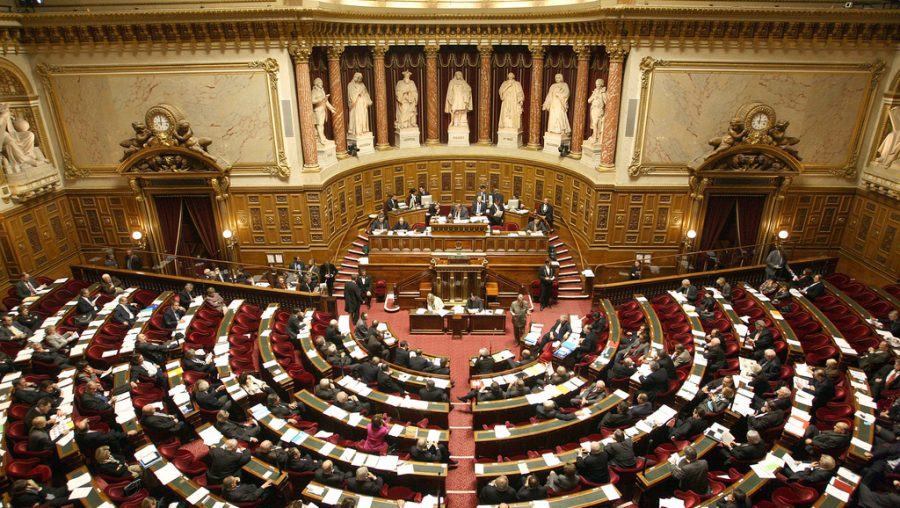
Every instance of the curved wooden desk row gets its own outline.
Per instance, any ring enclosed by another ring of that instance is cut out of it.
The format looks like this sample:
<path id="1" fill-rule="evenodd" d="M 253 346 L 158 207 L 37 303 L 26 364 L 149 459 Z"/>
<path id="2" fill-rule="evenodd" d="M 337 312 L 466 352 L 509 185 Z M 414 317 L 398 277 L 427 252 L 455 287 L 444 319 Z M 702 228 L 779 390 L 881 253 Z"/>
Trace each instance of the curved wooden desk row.
<path id="1" fill-rule="evenodd" d="M 681 311 L 686 317 L 690 325 L 693 338 L 694 348 L 694 352 L 690 371 L 689 375 L 676 394 L 676 401 L 687 403 L 693 400 L 697 395 L 700 389 L 704 377 L 706 373 L 707 361 L 704 355 L 706 346 L 706 333 L 701 322 L 699 315 L 693 306 L 683 302 L 672 294 L 673 298 L 679 303 L 679 307 Z"/>
<path id="2" fill-rule="evenodd" d="M 400 481 L 409 476 L 409 483 L 426 482 L 430 485 L 442 485 L 447 473 L 447 464 L 429 463 L 401 460 L 396 456 L 381 456 L 364 453 L 337 445 L 311 435 L 295 427 L 285 420 L 273 416 L 264 405 L 259 404 L 250 409 L 251 416 L 277 440 L 295 444 L 306 452 L 322 458 L 330 459 L 341 466 L 342 469 L 352 469 L 364 465 L 372 469 L 397 476 Z M 393 486 L 399 483 L 391 482 Z"/>
<path id="3" fill-rule="evenodd" d="M 647 298 L 640 294 L 636 294 L 635 299 L 638 303 L 644 315 L 650 334 L 652 349 L 665 350 L 664 332 L 660 321 L 654 309 Z"/>
<path id="4" fill-rule="evenodd" d="M 13 316 L 14 318 L 18 316 L 18 310 L 23 307 L 31 308 L 38 306 L 45 301 L 58 290 L 68 284 L 69 278 L 61 278 L 55 280 L 48 285 L 41 285 L 36 288 L 36 295 L 27 297 L 21 300 L 18 305 L 7 310 L 6 314 Z"/>
<path id="5" fill-rule="evenodd" d="M 515 354 L 509 349 L 504 349 L 491 354 L 491 358 L 493 358 L 495 362 L 493 372 L 488 374 L 479 374 L 474 372 L 474 366 L 479 356 L 470 357 L 469 362 L 470 369 L 469 374 L 470 379 L 479 379 L 481 378 L 499 375 L 514 369 L 504 368 L 504 365 L 509 366 L 511 360 L 515 360 Z"/>
<path id="6" fill-rule="evenodd" d="M 534 415 L 533 405 L 542 403 L 547 400 L 555 400 L 559 405 L 559 400 L 576 392 L 587 383 L 586 379 L 579 376 L 570 379 L 559 385 L 546 385 L 541 392 L 501 400 L 481 402 L 474 402 L 471 410 L 473 414 L 474 425 L 478 426 L 495 423 L 499 421 L 506 421 L 525 420 Z"/>
<path id="7" fill-rule="evenodd" d="M 755 302 L 757 306 L 763 309 L 772 320 L 786 342 L 788 346 L 788 358 L 797 362 L 805 362 L 805 355 L 802 346 L 797 336 L 781 314 L 779 310 L 775 308 L 770 299 L 751 286 L 742 283 L 741 285 L 748 297 Z"/>
<path id="8" fill-rule="evenodd" d="M 437 498 L 429 496 L 428 502 L 419 503 L 405 502 L 379 497 L 366 496 L 346 490 L 329 487 L 312 480 L 304 489 L 302 493 L 303 497 L 320 505 L 329 506 L 339 506 L 347 499 L 353 499 L 355 502 L 353 506 L 369 506 L 373 508 L 397 508 L 401 506 L 408 508 L 428 507 L 441 508 L 447 505 L 443 502 L 438 502 Z"/>
<path id="9" fill-rule="evenodd" d="M 516 381 L 521 380 L 527 384 L 532 380 L 544 376 L 549 370 L 554 368 L 552 362 L 543 362 L 536 359 L 526 364 L 514 368 L 501 371 L 495 374 L 487 374 L 470 378 L 470 385 L 474 387 L 490 386 L 495 383 L 502 387 L 506 387 Z"/>
<path id="10" fill-rule="evenodd" d="M 424 417 L 428 418 L 431 424 L 444 428 L 448 427 L 448 417 L 451 406 L 446 402 L 432 402 L 413 399 L 385 393 L 369 387 L 363 382 L 348 376 L 336 379 L 336 383 L 350 393 L 356 394 L 359 398 L 369 400 L 377 411 L 395 415 L 407 421 L 416 421 Z"/>
<path id="11" fill-rule="evenodd" d="M 864 371 L 850 366 L 847 371 L 854 408 L 853 432 L 847 460 L 854 467 L 860 468 L 868 461 L 863 454 L 871 451 L 874 444 L 876 420 L 878 416 L 876 401 L 872 398 L 869 384 Z"/>
<path id="12" fill-rule="evenodd" d="M 70 351 L 70 359 L 76 360 L 81 358 L 89 346 L 93 344 L 93 339 L 100 328 L 111 320 L 115 307 L 118 305 L 117 298 L 113 298 L 102 307 L 97 313 L 94 318 L 80 334 L 78 339 Z M 131 296 L 139 289 L 135 287 L 128 287 L 120 296 L 124 296 L 131 301 Z"/>
<path id="13" fill-rule="evenodd" d="M 713 292 L 715 301 L 721 311 L 731 324 L 732 328 L 732 336 L 736 339 L 739 349 L 743 349 L 743 340 L 750 328 L 740 318 L 730 302 L 724 298 L 717 288 L 708 286 L 705 290 Z"/>
<path id="14" fill-rule="evenodd" d="M 885 330 L 872 326 L 871 322 L 876 318 L 867 310 L 863 307 L 852 298 L 832 284 L 823 279 L 822 282 L 825 286 L 828 292 L 839 299 L 841 302 L 852 310 L 854 314 L 861 318 L 866 326 L 876 335 L 886 339 L 892 339 L 893 337 L 889 330 Z"/>
<path id="15" fill-rule="evenodd" d="M 751 470 L 735 483 L 727 487 L 720 494 L 705 501 L 701 506 L 708 507 L 712 507 L 716 505 L 735 490 L 739 488 L 750 498 L 756 492 L 765 486 L 769 481 L 769 479 L 760 477 L 752 468 Z M 788 450 L 777 443 L 770 453 L 777 457 L 782 459 L 788 455 Z"/>
<path id="16" fill-rule="evenodd" d="M 672 462 L 667 460 L 659 463 L 637 474 L 637 485 L 642 491 L 646 491 L 662 483 L 672 476 L 673 466 Z M 690 444 L 696 450 L 698 458 L 702 458 L 717 446 L 719 442 L 705 434 L 703 434 Z M 670 457 L 677 457 L 678 462 L 683 459 L 683 450 Z"/>
<path id="17" fill-rule="evenodd" d="M 476 455 L 485 456 L 526 449 L 548 448 L 570 442 L 573 436 L 591 434 L 597 427 L 599 421 L 605 413 L 615 408 L 618 403 L 628 399 L 628 393 L 617 390 L 599 401 L 576 412 L 577 419 L 568 421 L 556 419 L 544 420 L 536 423 L 509 427 L 498 425 L 489 430 L 475 430 Z"/>
<path id="18" fill-rule="evenodd" d="M 822 327 L 823 332 L 831 336 L 834 344 L 840 351 L 840 353 L 837 359 L 845 367 L 850 360 L 855 360 L 858 356 L 857 352 L 846 340 L 842 333 L 822 311 L 798 291 L 792 288 L 791 292 L 794 300 L 798 302 Z"/>
<path id="19" fill-rule="evenodd" d="M 270 386 L 279 386 L 282 393 L 291 393 L 294 388 L 294 381 L 278 362 L 274 352 L 271 336 L 274 323 L 274 317 L 279 308 L 279 304 L 273 303 L 267 306 L 260 318 L 260 322 L 258 327 L 257 340 L 258 348 L 260 355 L 264 379 Z M 308 319 L 311 319 L 312 311 L 307 311 Z"/>
<path id="20" fill-rule="evenodd" d="M 371 421 L 371 419 L 358 413 L 349 413 L 318 397 L 306 390 L 302 390 L 294 394 L 294 399 L 305 405 L 307 409 L 314 411 L 320 417 L 315 420 L 320 424 L 320 428 L 326 428 L 347 438 L 357 437 L 361 439 L 366 436 L 367 426 Z M 392 425 L 391 435 L 398 439 L 407 441 L 407 445 L 412 445 L 419 438 L 425 438 L 431 441 L 439 441 L 445 443 L 449 441 L 449 431 L 423 428 L 411 425 L 407 426 Z M 395 426 L 403 428 L 394 430 Z"/>
<path id="21" fill-rule="evenodd" d="M 603 350 L 589 366 L 590 372 L 595 376 L 599 376 L 606 368 L 615 356 L 621 341 L 622 333 L 620 322 L 615 308 L 609 299 L 600 299 L 600 307 L 602 308 L 607 320 L 609 331 L 607 342 Z"/>
<path id="22" fill-rule="evenodd" d="M 270 481 L 279 489 L 286 487 L 288 475 L 275 466 L 273 466 L 253 456 L 250 461 L 242 467 L 242 471 L 249 474 L 261 481 Z M 196 432 L 207 446 L 222 446 L 227 439 L 211 424 L 207 423 L 195 428 Z"/>
<path id="23" fill-rule="evenodd" d="M 573 462 L 577 458 L 578 448 L 557 453 L 548 453 L 540 457 L 501 462 L 481 463 L 475 463 L 476 477 L 480 487 L 492 479 L 500 475 L 513 476 L 544 472 L 555 469 L 568 462 Z M 677 411 L 667 406 L 663 405 L 652 414 L 624 431 L 626 435 L 634 441 L 635 446 L 656 427 L 667 422 L 676 415 Z M 581 449 L 589 450 L 590 443 L 586 441 L 581 443 Z M 605 444 L 613 441 L 613 437 L 611 436 L 601 441 Z"/>

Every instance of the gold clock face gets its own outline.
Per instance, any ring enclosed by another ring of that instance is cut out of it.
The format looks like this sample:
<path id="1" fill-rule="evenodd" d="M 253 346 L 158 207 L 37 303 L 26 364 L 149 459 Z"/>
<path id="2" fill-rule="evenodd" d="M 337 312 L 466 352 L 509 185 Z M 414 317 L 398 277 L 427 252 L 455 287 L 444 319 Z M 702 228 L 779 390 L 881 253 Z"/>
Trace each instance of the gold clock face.
<path id="1" fill-rule="evenodd" d="M 171 123 L 166 115 L 162 114 L 158 114 L 153 117 L 151 125 L 151 129 L 157 132 L 167 132 L 171 126 Z"/>
<path id="2" fill-rule="evenodd" d="M 768 116 L 763 112 L 758 112 L 751 120 L 751 127 L 756 130 L 763 130 L 767 129 L 770 125 L 770 121 Z"/>
<path id="3" fill-rule="evenodd" d="M 773 108 L 766 104 L 759 102 L 753 102 L 744 105 L 738 112 L 738 116 L 744 123 L 747 129 L 759 133 L 767 132 L 775 123 L 775 113 Z"/>
<path id="4" fill-rule="evenodd" d="M 164 104 L 151 107 L 145 115 L 145 121 L 148 128 L 157 135 L 166 134 L 171 135 L 181 115 L 174 107 Z"/>

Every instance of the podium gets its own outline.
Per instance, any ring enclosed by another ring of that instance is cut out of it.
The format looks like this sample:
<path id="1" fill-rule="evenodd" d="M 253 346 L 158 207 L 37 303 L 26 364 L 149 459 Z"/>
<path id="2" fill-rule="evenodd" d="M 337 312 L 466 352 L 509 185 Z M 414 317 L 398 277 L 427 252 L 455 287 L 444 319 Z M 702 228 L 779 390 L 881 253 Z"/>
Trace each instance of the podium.
<path id="1" fill-rule="evenodd" d="M 452 256 L 447 258 L 433 259 L 432 264 L 433 279 L 432 284 L 432 292 L 447 303 L 462 304 L 467 300 L 470 294 L 482 295 L 485 279 L 487 261 L 484 257 Z"/>

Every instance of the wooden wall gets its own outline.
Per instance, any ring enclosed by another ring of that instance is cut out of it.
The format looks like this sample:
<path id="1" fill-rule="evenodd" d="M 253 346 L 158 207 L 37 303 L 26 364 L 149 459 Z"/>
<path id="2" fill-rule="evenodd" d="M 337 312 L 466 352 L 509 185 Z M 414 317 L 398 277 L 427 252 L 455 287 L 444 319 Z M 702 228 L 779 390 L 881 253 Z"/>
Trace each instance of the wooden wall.
<path id="1" fill-rule="evenodd" d="M 855 198 L 850 211 L 848 225 L 841 246 L 842 257 L 839 270 L 851 274 L 862 281 L 880 286 L 897 282 L 900 275 L 900 222 L 900 208 L 897 201 L 866 191 L 860 190 Z"/>
<path id="2" fill-rule="evenodd" d="M 787 230 L 790 234 L 790 240 L 793 247 L 793 257 L 836 253 L 840 247 L 854 199 L 855 189 L 851 188 L 816 189 L 804 188 L 797 188 L 786 194 L 778 217 L 775 221 L 774 231 Z"/>
<path id="3" fill-rule="evenodd" d="M 0 216 L 0 254 L 8 280 L 15 280 L 24 272 L 52 277 L 69 275 L 68 265 L 78 261 L 79 243 L 73 225 L 73 221 L 67 198 L 64 193 L 58 192 L 54 194 L 34 199 L 25 206 L 13 208 Z"/>
<path id="4" fill-rule="evenodd" d="M 132 247 L 131 232 L 143 229 L 141 225 L 143 212 L 141 204 L 137 202 L 132 192 L 126 191 L 105 190 L 101 193 L 96 191 L 79 190 L 67 190 L 67 195 L 71 209 L 79 245 L 83 248 L 125 248 Z"/>

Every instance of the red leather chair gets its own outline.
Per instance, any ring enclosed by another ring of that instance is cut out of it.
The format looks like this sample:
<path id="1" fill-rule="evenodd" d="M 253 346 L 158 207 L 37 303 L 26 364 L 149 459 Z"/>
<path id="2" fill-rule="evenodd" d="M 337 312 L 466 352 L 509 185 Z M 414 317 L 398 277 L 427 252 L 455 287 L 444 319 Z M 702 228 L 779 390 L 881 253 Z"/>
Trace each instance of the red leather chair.
<path id="1" fill-rule="evenodd" d="M 43 464 L 40 458 L 29 458 L 27 459 L 16 459 L 7 464 L 6 471 L 8 477 L 15 479 L 34 480 L 41 484 L 47 484 L 51 481 L 52 475 L 52 469 L 48 466 Z"/>
<path id="2" fill-rule="evenodd" d="M 690 491 L 675 490 L 674 495 L 677 498 L 683 501 L 685 508 L 693 508 L 700 505 L 701 501 L 700 497 L 696 494 Z"/>
<path id="3" fill-rule="evenodd" d="M 27 459 L 35 459 L 48 464 L 50 460 L 55 454 L 55 449 L 51 449 L 39 452 L 33 452 L 28 450 L 28 441 L 16 441 L 13 445 L 13 451 L 15 456 Z"/>
<path id="4" fill-rule="evenodd" d="M 772 495 L 772 500 L 778 505 L 784 506 L 785 505 L 800 507 L 805 507 L 810 506 L 818 499 L 819 495 L 818 490 L 795 483 L 791 483 L 790 485 L 777 488 Z"/>

